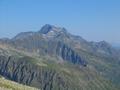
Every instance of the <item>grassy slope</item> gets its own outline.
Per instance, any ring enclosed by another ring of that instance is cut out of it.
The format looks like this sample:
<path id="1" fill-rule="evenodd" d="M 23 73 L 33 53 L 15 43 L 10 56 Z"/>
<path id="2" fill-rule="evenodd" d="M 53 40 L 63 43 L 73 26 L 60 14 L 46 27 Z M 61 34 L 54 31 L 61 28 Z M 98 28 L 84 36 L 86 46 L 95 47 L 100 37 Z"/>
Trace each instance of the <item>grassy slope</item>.
<path id="1" fill-rule="evenodd" d="M 82 67 L 78 69 L 78 66 L 71 65 L 67 63 L 63 64 L 54 64 L 50 65 L 50 62 L 48 67 L 50 68 L 50 67 L 54 69 L 56 69 L 56 71 L 60 73 L 65 80 L 72 86 L 73 84 L 73 88 L 75 85 L 77 88 L 78 89 L 74 88 L 74 90 L 119 90 L 113 85 L 112 84 L 112 83 L 99 75 L 93 68 L 87 67 L 84 68 Z"/>
<path id="2" fill-rule="evenodd" d="M 33 55 L 31 59 L 31 55 L 27 54 L 24 52 L 19 52 L 19 53 L 15 55 L 18 56 L 21 54 L 21 56 L 28 56 L 25 58 L 27 58 L 26 60 L 31 62 L 32 63 L 44 68 L 44 67 L 47 68 L 54 70 L 59 74 L 61 74 L 59 75 L 63 77 L 62 78 L 66 81 L 68 85 L 72 87 L 71 88 L 70 90 L 120 90 L 118 89 L 108 80 L 100 75 L 95 68 L 88 65 L 87 67 L 80 67 L 67 62 L 68 63 L 64 62 L 66 63 L 61 63 L 55 62 L 57 61 L 53 59 L 55 58 L 43 58 L 42 56 L 38 57 Z M 25 86 L 21 85 L 22 89 L 17 89 L 13 86 L 17 86 L 19 84 L 14 85 L 12 82 L 12 84 L 8 84 L 7 82 L 10 82 L 6 80 L 5 81 L 7 83 L 4 84 L 3 85 L 1 81 L 1 87 L 5 86 L 5 88 L 9 87 L 11 88 L 12 86 L 13 90 L 24 90 L 25 87 L 27 88 L 28 87 Z M 96 61 L 98 61 L 93 59 L 92 59 L 91 63 L 93 62 L 93 64 L 98 64 L 98 66 L 101 62 L 94 63 Z M 13 54 L 14 54 L 19 51 L 13 50 L 11 51 L 9 52 Z M 26 90 L 31 90 L 33 89 L 29 89 L 25 89 Z M 104 62 L 103 64 L 100 64 L 104 66 Z"/>
<path id="3" fill-rule="evenodd" d="M 9 80 L 7 80 L 2 77 L 0 77 L 0 90 L 38 90 L 38 89 L 31 87 L 20 84 L 17 83 Z"/>
<path id="4" fill-rule="evenodd" d="M 93 55 L 93 54 L 82 51 L 82 52 L 79 53 L 83 56 L 85 56 L 83 57 L 87 60 L 89 61 L 87 61 L 89 65 L 90 65 L 94 68 L 95 68 L 98 73 L 105 78 L 109 80 L 113 83 L 118 87 L 120 88 L 120 79 L 119 75 L 120 77 L 120 72 L 119 71 L 120 67 L 119 60 L 117 60 L 117 59 L 106 56 L 102 57 L 98 55 L 98 56 Z"/>

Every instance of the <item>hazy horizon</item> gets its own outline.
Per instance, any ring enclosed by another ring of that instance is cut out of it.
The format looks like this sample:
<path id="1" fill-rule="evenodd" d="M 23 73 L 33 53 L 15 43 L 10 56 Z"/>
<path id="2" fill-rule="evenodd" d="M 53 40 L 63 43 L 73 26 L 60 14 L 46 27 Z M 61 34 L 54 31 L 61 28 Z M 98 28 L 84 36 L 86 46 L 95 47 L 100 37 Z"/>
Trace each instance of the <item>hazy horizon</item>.
<path id="1" fill-rule="evenodd" d="M 71 0 L 59 0 L 61 1 L 53 0 L 50 1 L 46 0 L 20 0 L 22 1 L 14 0 L 0 0 L 0 38 L 6 37 L 10 38 L 21 32 L 34 31 L 38 31 L 43 25 L 48 24 L 55 25 L 61 27 L 65 27 L 68 31 L 69 32 L 73 34 L 78 35 L 89 41 L 100 41 L 104 40 L 110 43 L 113 43 L 120 44 L 120 1 L 118 0 L 99 0 L 101 1 L 95 0 L 75 0 L 77 1 Z"/>

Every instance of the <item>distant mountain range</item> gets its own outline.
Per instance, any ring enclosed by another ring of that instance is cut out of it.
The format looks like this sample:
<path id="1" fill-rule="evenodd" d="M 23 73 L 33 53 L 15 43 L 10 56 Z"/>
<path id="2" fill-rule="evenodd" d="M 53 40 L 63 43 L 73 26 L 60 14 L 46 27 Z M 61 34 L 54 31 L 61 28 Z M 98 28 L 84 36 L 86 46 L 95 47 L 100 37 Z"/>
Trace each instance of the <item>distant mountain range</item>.
<path id="1" fill-rule="evenodd" d="M 119 73 L 120 67 L 120 50 L 115 48 L 111 45 L 105 41 L 97 42 L 89 42 L 82 38 L 83 37 L 73 35 L 66 30 L 65 28 L 61 27 L 57 27 L 53 25 L 45 24 L 39 31 L 35 32 L 22 32 L 15 36 L 14 38 L 10 39 L 0 39 L 0 75 L 1 75 L 8 79 L 27 85 L 38 88 L 42 90 L 119 90 L 120 88 L 120 71 Z"/>
<path id="2" fill-rule="evenodd" d="M 118 43 L 114 43 L 111 45 L 115 48 L 116 48 L 120 49 L 120 44 Z"/>

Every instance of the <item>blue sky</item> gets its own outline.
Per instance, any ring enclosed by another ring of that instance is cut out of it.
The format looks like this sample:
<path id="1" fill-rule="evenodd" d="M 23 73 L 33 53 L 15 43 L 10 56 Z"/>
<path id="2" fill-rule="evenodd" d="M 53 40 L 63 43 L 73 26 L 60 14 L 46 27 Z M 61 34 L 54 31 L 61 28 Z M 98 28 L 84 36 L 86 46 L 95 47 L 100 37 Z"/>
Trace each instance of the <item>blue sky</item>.
<path id="1" fill-rule="evenodd" d="M 79 35 L 86 39 L 90 41 L 98 41 L 105 40 L 111 43 L 120 43 L 120 0 L 0 0 L 0 38 L 6 37 L 10 37 L 10 38 L 14 36 L 18 33 L 20 32 L 33 31 L 37 31 L 45 24 L 50 24 L 65 27 L 70 32 L 76 35 Z"/>

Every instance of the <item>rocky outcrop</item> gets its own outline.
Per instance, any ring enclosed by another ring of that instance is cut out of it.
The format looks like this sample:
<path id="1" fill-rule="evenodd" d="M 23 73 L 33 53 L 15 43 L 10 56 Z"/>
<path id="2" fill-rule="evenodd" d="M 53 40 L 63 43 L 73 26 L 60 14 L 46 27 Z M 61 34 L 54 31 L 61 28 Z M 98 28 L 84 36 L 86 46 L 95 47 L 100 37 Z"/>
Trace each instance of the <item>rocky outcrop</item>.
<path id="1" fill-rule="evenodd" d="M 0 75 L 3 75 L 4 77 L 17 82 L 27 85 L 39 88 L 41 88 L 41 90 L 70 90 L 72 89 L 68 89 L 71 87 L 67 85 L 67 83 L 61 75 L 54 70 L 48 68 L 42 67 L 40 67 L 29 61 L 30 62 L 26 61 L 29 59 L 30 61 L 30 58 L 29 57 L 25 57 L 19 58 L 12 56 L 0 56 Z"/>
<path id="2" fill-rule="evenodd" d="M 79 64 L 85 66 L 88 64 L 84 61 L 86 60 L 84 60 L 79 56 L 81 55 L 79 55 L 69 47 L 63 43 L 62 42 L 58 42 L 56 50 L 57 55 L 63 58 L 63 60 L 65 60 L 73 63 L 74 64 Z"/>

